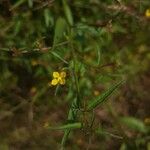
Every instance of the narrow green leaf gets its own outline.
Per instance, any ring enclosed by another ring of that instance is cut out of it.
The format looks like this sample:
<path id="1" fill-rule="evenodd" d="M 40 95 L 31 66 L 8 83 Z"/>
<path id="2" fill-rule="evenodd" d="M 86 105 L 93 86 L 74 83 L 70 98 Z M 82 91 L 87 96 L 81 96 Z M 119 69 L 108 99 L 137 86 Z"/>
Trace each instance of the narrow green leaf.
<path id="1" fill-rule="evenodd" d="M 16 2 L 10 9 L 11 10 L 15 9 L 21 5 L 28 0 L 20 0 Z"/>
<path id="2" fill-rule="evenodd" d="M 44 16 L 46 27 L 48 27 L 50 22 L 49 21 L 49 9 L 45 9 L 44 12 Z"/>
<path id="3" fill-rule="evenodd" d="M 122 143 L 120 149 L 118 150 L 127 150 L 127 148 L 126 143 Z"/>
<path id="4" fill-rule="evenodd" d="M 69 25 L 73 26 L 73 18 L 72 13 L 69 6 L 66 1 L 67 0 L 62 0 L 63 4 L 64 11 L 68 22 L 69 24 Z"/>
<path id="5" fill-rule="evenodd" d="M 97 42 L 94 41 L 92 44 L 93 44 L 93 48 L 96 50 L 97 56 L 96 54 L 97 58 L 96 66 L 100 65 L 101 53 L 100 48 Z"/>
<path id="6" fill-rule="evenodd" d="M 63 149 L 68 138 L 71 131 L 70 128 L 69 130 L 65 130 L 61 143 L 61 148 Z"/>
<path id="7" fill-rule="evenodd" d="M 22 25 L 20 20 L 19 20 L 17 21 L 16 22 L 14 32 L 14 36 L 15 36 L 20 32 L 21 26 Z"/>
<path id="8" fill-rule="evenodd" d="M 101 95 L 95 98 L 89 102 L 87 109 L 89 111 L 93 110 L 95 108 L 101 103 L 107 100 L 107 99 L 120 85 L 124 82 L 122 81 L 121 81 L 117 83 L 111 87 Z"/>
<path id="9" fill-rule="evenodd" d="M 50 9 L 46 8 L 45 10 L 44 8 L 43 16 L 44 14 L 44 19 L 46 27 L 52 27 L 54 24 L 54 19 L 52 15 L 51 16 L 51 12 Z"/>
<path id="10" fill-rule="evenodd" d="M 68 118 L 66 119 L 70 120 L 75 121 L 77 113 L 77 112 L 72 109 L 72 106 L 73 108 L 75 104 L 76 106 L 77 100 L 76 98 L 75 98 L 72 103 L 71 107 L 68 114 Z M 67 140 L 71 131 L 70 129 L 66 129 L 64 132 L 64 133 L 61 143 L 62 149 L 64 147 Z"/>
<path id="11" fill-rule="evenodd" d="M 59 55 L 55 52 L 54 51 L 52 52 L 50 51 L 51 54 L 59 59 L 65 63 L 67 64 L 69 63 L 65 60 Z"/>
<path id="12" fill-rule="evenodd" d="M 60 18 L 57 19 L 55 27 L 55 30 L 53 42 L 53 47 L 60 42 L 63 38 L 64 32 L 65 32 L 66 26 L 67 25 L 65 19 L 64 19 L 60 17 Z"/>
<path id="13" fill-rule="evenodd" d="M 127 126 L 129 128 L 140 132 L 145 133 L 147 131 L 146 127 L 142 121 L 133 117 L 122 117 L 124 118 L 120 118 L 120 122 Z"/>
<path id="14" fill-rule="evenodd" d="M 55 94 L 54 95 L 56 96 L 59 90 L 60 87 L 61 86 L 57 85 L 55 90 Z"/>
<path id="15" fill-rule="evenodd" d="M 57 127 L 49 127 L 49 129 L 56 130 L 64 130 L 69 129 L 70 130 L 80 128 L 82 127 L 82 124 L 79 122 L 75 122 L 77 123 L 72 123 L 64 125 Z"/>
<path id="16" fill-rule="evenodd" d="M 28 4 L 29 8 L 32 8 L 33 6 L 33 0 L 28 0 Z"/>

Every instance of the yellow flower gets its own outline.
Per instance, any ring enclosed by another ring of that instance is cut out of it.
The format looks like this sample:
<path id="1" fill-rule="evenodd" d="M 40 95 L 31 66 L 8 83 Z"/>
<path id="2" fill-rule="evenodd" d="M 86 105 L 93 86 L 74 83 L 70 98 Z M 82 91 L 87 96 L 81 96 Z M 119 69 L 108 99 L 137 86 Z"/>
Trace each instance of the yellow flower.
<path id="1" fill-rule="evenodd" d="M 62 71 L 63 72 L 58 73 L 60 72 L 53 72 L 53 78 L 50 84 L 51 85 L 55 86 L 55 85 L 59 84 L 64 85 L 66 81 L 65 82 L 66 72 Z"/>
<path id="2" fill-rule="evenodd" d="M 150 8 L 145 11 L 145 16 L 149 18 L 150 18 Z"/>

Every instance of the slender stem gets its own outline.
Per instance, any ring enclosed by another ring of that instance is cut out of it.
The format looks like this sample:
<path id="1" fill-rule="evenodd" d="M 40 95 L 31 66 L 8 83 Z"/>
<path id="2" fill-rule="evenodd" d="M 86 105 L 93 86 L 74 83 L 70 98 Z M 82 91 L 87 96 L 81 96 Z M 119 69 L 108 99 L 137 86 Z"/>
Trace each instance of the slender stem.
<path id="1" fill-rule="evenodd" d="M 19 52 L 22 54 L 27 53 L 31 53 L 29 52 L 35 51 L 48 52 L 47 50 L 52 49 L 52 47 L 44 47 L 42 48 L 37 48 L 29 50 L 24 50 L 27 48 L 18 48 L 22 51 Z M 5 51 L 8 52 L 13 51 L 12 48 L 5 48 L 1 47 L 0 49 L 1 51 Z M 53 47 L 57 47 L 68 44 L 68 41 L 64 41 L 64 42 L 59 43 Z M 18 49 L 18 51 L 19 51 L 19 50 Z"/>
<path id="2" fill-rule="evenodd" d="M 76 65 L 77 61 L 75 52 L 72 41 L 72 32 L 73 32 L 71 28 L 70 31 L 70 47 L 72 52 L 73 64 L 73 68 L 72 72 L 75 80 L 75 83 L 77 95 L 77 99 L 78 107 L 80 106 L 81 102 L 80 91 L 78 77 L 76 70 Z"/>
<path id="3" fill-rule="evenodd" d="M 72 74 L 75 81 L 76 92 L 77 94 L 77 99 L 75 99 L 72 103 L 73 106 L 73 103 L 77 104 L 77 107 L 80 108 L 80 101 L 81 103 L 80 95 L 80 91 L 79 87 L 78 78 L 76 71 L 76 57 L 75 52 L 72 41 L 72 29 L 70 29 L 69 34 L 70 34 L 69 37 L 69 45 L 72 52 L 73 64 Z M 70 128 L 69 130 L 65 130 L 61 143 L 61 150 L 63 150 L 66 142 L 68 138 L 71 131 Z M 75 113 L 74 112 L 74 111 L 71 107 L 70 109 L 71 113 L 73 113 L 74 113 L 74 115 L 75 119 L 77 115 L 77 113 Z M 73 119 L 72 114 L 71 117 L 69 113 L 68 115 L 68 118 L 74 120 L 74 118 Z"/>

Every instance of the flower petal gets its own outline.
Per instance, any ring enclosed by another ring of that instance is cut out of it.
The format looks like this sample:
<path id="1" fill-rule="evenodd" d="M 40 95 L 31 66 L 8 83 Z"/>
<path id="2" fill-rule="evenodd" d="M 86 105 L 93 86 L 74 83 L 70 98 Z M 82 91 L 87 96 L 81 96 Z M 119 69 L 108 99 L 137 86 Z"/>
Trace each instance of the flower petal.
<path id="1" fill-rule="evenodd" d="M 60 84 L 63 85 L 64 85 L 66 81 L 64 80 L 66 79 L 61 78 L 59 81 Z"/>
<path id="2" fill-rule="evenodd" d="M 147 17 L 150 17 L 150 9 L 147 9 L 145 13 L 146 18 Z"/>
<path id="3" fill-rule="evenodd" d="M 65 78 L 66 76 L 66 72 L 62 71 L 61 73 L 60 71 L 60 76 L 61 78 Z"/>
<path id="4" fill-rule="evenodd" d="M 54 78 L 58 78 L 60 76 L 58 72 L 53 72 L 53 76 Z"/>
<path id="5" fill-rule="evenodd" d="M 51 86 L 52 85 L 54 86 L 58 84 L 58 80 L 57 79 L 53 79 L 51 82 Z"/>

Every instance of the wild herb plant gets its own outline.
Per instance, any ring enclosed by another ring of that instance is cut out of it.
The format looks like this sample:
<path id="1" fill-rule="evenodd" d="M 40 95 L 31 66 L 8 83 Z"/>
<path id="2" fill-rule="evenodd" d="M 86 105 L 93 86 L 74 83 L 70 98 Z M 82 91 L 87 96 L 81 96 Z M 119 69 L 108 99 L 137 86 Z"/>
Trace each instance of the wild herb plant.
<path id="1" fill-rule="evenodd" d="M 1 70 L 0 85 L 1 95 L 2 99 L 7 100 L 12 107 L 9 112 L 1 113 L 0 120 L 10 117 L 23 107 L 27 108 L 27 115 L 28 125 L 32 138 L 34 124 L 35 120 L 39 117 L 42 110 L 36 114 L 35 107 L 46 105 L 49 112 L 58 105 L 64 103 L 69 105 L 67 113 L 67 118 L 63 122 L 56 125 L 48 122 L 44 125 L 42 123 L 42 129 L 52 133 L 54 129 L 63 131 L 63 135 L 61 141 L 61 150 L 67 146 L 67 142 L 72 134 L 76 131 L 80 133 L 83 132 L 88 138 L 88 144 L 90 145 L 92 135 L 106 135 L 121 140 L 120 149 L 140 149 L 142 145 L 147 145 L 149 129 L 141 120 L 133 116 L 119 116 L 116 110 L 110 104 L 106 102 L 115 91 L 123 85 L 130 84 L 132 91 L 137 77 L 141 73 L 149 71 L 149 56 L 148 52 L 149 40 L 149 23 L 150 11 L 148 7 L 149 1 L 140 2 L 134 1 L 113 1 L 109 0 L 105 1 L 76 1 L 70 2 L 66 0 L 56 1 L 51 0 L 46 2 L 30 0 L 16 0 L 12 2 L 8 0 L 5 5 L 0 3 L 2 10 L 0 21 L 0 28 L 4 30 L 0 31 L 1 42 L 0 45 L 0 66 Z M 101 109 L 100 105 L 104 103 L 115 123 L 113 127 L 117 129 L 119 135 L 113 134 L 103 130 L 99 127 L 95 128 L 96 109 Z M 124 126 L 139 133 L 134 138 L 130 138 L 122 126 Z M 139 91 L 133 96 L 142 97 L 143 96 Z M 19 104 L 12 101 L 13 98 L 19 100 Z M 59 106 L 54 112 L 60 109 L 64 109 Z M 103 84 L 105 87 L 98 87 Z M 51 141 L 50 137 L 48 140 Z"/>

